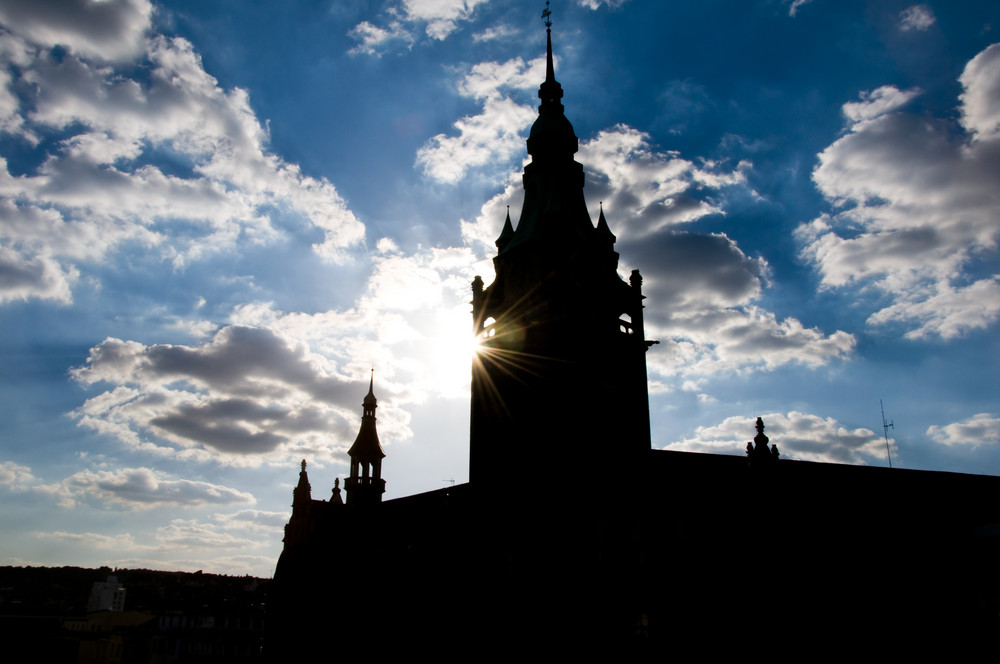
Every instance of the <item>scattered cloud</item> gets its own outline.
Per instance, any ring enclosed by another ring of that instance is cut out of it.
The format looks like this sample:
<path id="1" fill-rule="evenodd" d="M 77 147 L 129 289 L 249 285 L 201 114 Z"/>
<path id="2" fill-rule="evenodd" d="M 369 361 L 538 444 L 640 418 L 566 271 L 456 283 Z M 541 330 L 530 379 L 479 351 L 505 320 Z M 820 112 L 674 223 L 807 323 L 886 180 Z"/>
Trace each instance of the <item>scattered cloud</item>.
<path id="1" fill-rule="evenodd" d="M 58 496 L 63 507 L 73 507 L 79 502 L 97 501 L 109 505 L 114 505 L 133 510 L 144 510 L 156 507 L 192 507 L 208 505 L 241 504 L 252 504 L 256 502 L 252 495 L 231 488 L 204 482 L 172 478 L 159 471 L 147 468 L 124 468 L 116 470 L 86 470 L 80 471 L 56 484 L 35 487 L 40 491 Z"/>
<path id="2" fill-rule="evenodd" d="M 913 339 L 934 336 L 949 339 L 992 324 L 1000 314 L 1000 277 L 987 267 L 996 255 L 1000 228 L 996 223 L 1000 202 L 996 185 L 1000 171 L 1000 44 L 994 44 L 969 61 L 960 79 L 964 90 L 959 99 L 963 132 L 957 132 L 950 122 L 907 112 L 902 108 L 919 93 L 885 86 L 843 107 L 850 124 L 847 133 L 818 155 L 820 162 L 813 174 L 814 182 L 835 210 L 799 227 L 796 233 L 803 246 L 801 255 L 818 268 L 824 288 L 842 288 L 853 285 L 875 290 L 889 301 L 867 319 L 870 325 L 899 324 L 909 329 L 905 335 Z"/>
<path id="3" fill-rule="evenodd" d="M 899 15 L 899 26 L 901 31 L 924 31 L 931 27 L 935 22 L 936 18 L 930 6 L 925 4 L 911 6 L 903 10 Z"/>
<path id="4" fill-rule="evenodd" d="M 390 4 L 383 12 L 385 28 L 367 21 L 362 21 L 348 32 L 349 37 L 360 42 L 349 51 L 354 54 L 379 55 L 383 53 L 394 44 L 402 44 L 409 48 L 415 43 L 417 30 L 423 29 L 427 37 L 437 40 L 444 40 L 459 27 L 459 24 L 471 19 L 477 6 L 488 0 L 402 0 Z"/>
<path id="5" fill-rule="evenodd" d="M 351 38 L 356 40 L 358 44 L 347 52 L 351 54 L 379 55 L 387 49 L 391 44 L 398 44 L 405 45 L 407 49 L 412 47 L 415 36 L 398 21 L 392 21 L 384 28 L 371 24 L 365 20 L 354 27 L 348 34 Z"/>
<path id="6" fill-rule="evenodd" d="M 789 5 L 789 16 L 793 17 L 797 15 L 799 8 L 813 1 L 811 0 L 783 0 L 784 3 Z"/>
<path id="7" fill-rule="evenodd" d="M 832 418 L 825 418 L 812 414 L 793 411 L 786 414 L 772 413 L 760 415 L 771 443 L 777 445 L 782 458 L 835 463 L 867 464 L 884 456 L 884 441 L 872 431 L 866 428 L 849 429 Z M 719 425 L 698 427 L 692 437 L 668 444 L 665 449 L 722 454 L 744 455 L 747 443 L 755 436 L 754 423 L 756 418 L 747 416 L 726 417 Z"/>
<path id="8" fill-rule="evenodd" d="M 961 421 L 941 426 L 933 425 L 928 428 L 927 434 L 930 438 L 938 443 L 950 446 L 966 446 L 973 447 L 1000 443 L 1000 418 L 990 413 L 979 413 Z"/>
<path id="9" fill-rule="evenodd" d="M 614 8 L 622 6 L 628 0 L 576 0 L 579 6 L 591 9 L 596 10 L 603 6 Z"/>
<path id="10" fill-rule="evenodd" d="M 519 34 L 517 30 L 511 26 L 507 25 L 501 25 L 497 26 L 492 26 L 487 28 L 481 32 L 473 35 L 474 42 L 483 42 L 503 40 L 512 38 Z"/>
<path id="11" fill-rule="evenodd" d="M 95 58 L 94 48 L 128 41 L 104 39 L 103 19 L 68 21 L 78 12 L 148 8 L 148 2 L 61 2 L 71 13 L 65 25 L 45 18 L 45 11 L 57 11 L 51 3 L 4 3 L 4 11 L 17 11 L 10 32 L 0 33 L 0 126 L 14 140 L 30 146 L 43 157 L 25 172 L 13 172 L 7 161 L 0 158 L 0 210 L 5 222 L 0 232 L 0 302 L 38 298 L 68 303 L 80 273 L 133 250 L 170 262 L 177 268 L 238 246 L 271 241 L 281 234 L 274 222 L 275 216 L 301 219 L 323 235 L 313 249 L 327 260 L 346 260 L 348 249 L 363 242 L 364 228 L 328 181 L 311 178 L 267 150 L 268 132 L 255 116 L 243 89 L 224 90 L 205 70 L 189 42 L 154 34 L 138 40 L 139 47 L 104 53 L 107 59 L 134 57 L 117 63 Z M 64 26 L 44 31 L 28 20 L 37 7 L 37 25 Z M 137 20 L 125 18 L 115 30 L 128 30 Z M 69 51 L 55 52 L 61 44 L 69 44 Z"/>

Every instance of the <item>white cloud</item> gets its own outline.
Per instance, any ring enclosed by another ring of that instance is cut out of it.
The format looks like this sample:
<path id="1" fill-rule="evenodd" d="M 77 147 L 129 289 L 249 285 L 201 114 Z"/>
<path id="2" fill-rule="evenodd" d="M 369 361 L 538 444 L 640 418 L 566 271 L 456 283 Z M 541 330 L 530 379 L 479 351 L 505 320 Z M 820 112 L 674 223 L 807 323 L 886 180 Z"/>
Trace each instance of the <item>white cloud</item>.
<path id="1" fill-rule="evenodd" d="M 588 176 L 587 191 L 593 214 L 596 202 L 603 201 L 605 210 L 625 225 L 624 232 L 632 241 L 675 225 L 694 221 L 710 214 L 724 212 L 705 192 L 746 183 L 745 171 L 752 166 L 747 162 L 741 162 L 731 171 L 715 168 L 703 168 L 681 157 L 678 152 L 657 150 L 649 144 L 650 135 L 620 123 L 611 129 L 603 130 L 592 140 L 581 143 L 577 159 L 584 164 Z"/>
<path id="2" fill-rule="evenodd" d="M 1000 210 L 1000 192 L 995 185 L 1000 176 L 1000 44 L 992 45 L 969 62 L 960 79 L 964 89 L 959 105 L 966 134 L 957 134 L 949 122 L 905 112 L 901 106 L 915 97 L 916 91 L 900 91 L 888 85 L 862 97 L 862 102 L 846 104 L 844 111 L 850 121 L 849 132 L 822 152 L 812 178 L 835 210 L 799 227 L 796 233 L 803 246 L 801 255 L 818 267 L 824 288 L 867 287 L 882 293 L 889 301 L 867 319 L 874 326 L 892 322 L 908 327 L 907 337 L 939 336 L 948 339 L 992 324 L 1000 314 L 998 278 L 988 267 L 996 253 L 1000 227 L 995 223 Z"/>
<path id="3" fill-rule="evenodd" d="M 476 7 L 488 0 L 400 0 L 389 5 L 385 12 L 387 28 L 364 20 L 349 31 L 348 35 L 360 43 L 349 51 L 355 54 L 379 55 L 394 43 L 405 44 L 408 49 L 415 41 L 415 31 L 422 27 L 427 36 L 436 40 L 444 40 L 457 29 L 460 23 L 471 19 Z"/>
<path id="4" fill-rule="evenodd" d="M 310 178 L 267 150 L 267 132 L 253 113 L 244 90 L 223 90 L 203 68 L 199 57 L 187 41 L 155 35 L 140 41 L 142 51 L 135 60 L 114 64 L 94 62 L 72 52 L 56 57 L 51 50 L 56 42 L 32 43 L 48 33 L 35 29 L 52 16 L 41 10 L 23 34 L 0 32 L 0 129 L 13 133 L 14 138 L 36 145 L 45 157 L 38 166 L 15 176 L 9 163 L 0 155 L 0 205 L 5 221 L 0 233 L 0 302 L 35 297 L 68 303 L 81 270 L 134 249 L 172 262 L 176 268 L 243 244 L 267 242 L 280 235 L 272 221 L 273 213 L 300 217 L 323 234 L 314 251 L 328 260 L 344 260 L 347 249 L 363 241 L 364 229 L 329 182 Z M 157 166 L 161 154 L 169 154 L 175 170 L 169 174 Z M 124 11 L 128 2 L 87 3 Z M 16 4 L 22 19 L 31 12 L 26 5 Z M 20 91 L 20 99 L 9 91 L 14 84 Z M 58 141 L 43 136 L 62 135 Z"/>
<path id="5" fill-rule="evenodd" d="M 418 150 L 416 161 L 426 175 L 440 182 L 457 183 L 463 179 L 470 169 L 487 165 L 506 164 L 518 152 L 523 144 L 521 134 L 535 115 L 530 107 L 517 104 L 509 99 L 487 99 L 480 114 L 463 118 L 455 122 L 454 126 L 459 132 L 458 136 L 436 135 Z"/>
<path id="6" fill-rule="evenodd" d="M 787 413 L 771 413 L 760 415 L 771 443 L 777 446 L 782 458 L 800 460 L 836 463 L 867 464 L 884 458 L 884 441 L 868 428 L 849 429 L 833 419 L 795 411 Z M 698 427 L 693 437 L 667 444 L 666 449 L 723 454 L 744 455 L 747 443 L 755 436 L 755 418 L 746 416 L 728 417 L 718 425 Z"/>
<path id="7" fill-rule="evenodd" d="M 474 42 L 484 42 L 510 39 L 518 35 L 518 31 L 513 27 L 506 25 L 492 26 L 487 28 L 481 32 L 473 35 Z"/>
<path id="8" fill-rule="evenodd" d="M 783 0 L 784 3 L 789 5 L 789 16 L 793 17 L 797 15 L 799 8 L 811 2 L 813 0 Z"/>
<path id="9" fill-rule="evenodd" d="M 979 413 L 961 421 L 942 426 L 933 425 L 928 428 L 927 435 L 940 444 L 951 446 L 961 445 L 973 447 L 986 444 L 995 444 L 1000 443 L 1000 418 L 990 413 Z"/>
<path id="10" fill-rule="evenodd" d="M 386 28 L 379 27 L 367 21 L 363 21 L 354 27 L 347 35 L 360 42 L 348 52 L 352 54 L 379 55 L 391 44 L 399 42 L 410 48 L 414 41 L 414 35 L 398 21 L 390 22 Z"/>
<path id="11" fill-rule="evenodd" d="M 147 468 L 125 468 L 112 471 L 104 470 L 86 470 L 80 471 L 56 484 L 38 486 L 38 490 L 58 496 L 63 506 L 72 507 L 78 502 L 86 502 L 92 500 L 133 510 L 144 510 L 162 506 L 179 507 L 193 507 L 207 505 L 242 504 L 252 504 L 256 502 L 252 495 L 227 487 L 199 481 L 172 478 L 159 471 Z"/>
<path id="12" fill-rule="evenodd" d="M 992 45 L 977 55 L 968 63 L 959 79 L 963 87 L 963 91 L 959 98 L 961 102 L 962 123 L 966 128 L 978 141 L 990 141 L 1000 138 L 1000 77 L 996 74 L 1000 66 L 1000 43 Z"/>
<path id="13" fill-rule="evenodd" d="M 426 175 L 440 182 L 458 183 L 472 169 L 490 165 L 493 171 L 505 172 L 513 158 L 522 152 L 524 144 L 523 135 L 535 117 L 535 111 L 529 106 L 517 103 L 508 96 L 510 91 L 528 89 L 538 84 L 544 77 L 545 60 L 540 58 L 527 63 L 518 57 L 503 63 L 487 62 L 476 64 L 457 86 L 458 93 L 464 96 L 483 101 L 483 109 L 479 114 L 462 118 L 452 125 L 459 132 L 457 136 L 436 135 L 417 151 L 416 163 Z"/>
<path id="14" fill-rule="evenodd" d="M 613 8 L 623 5 L 628 0 L 576 0 L 579 6 L 595 10 L 599 9 L 602 6 L 607 6 Z"/>
<path id="15" fill-rule="evenodd" d="M 29 467 L 23 466 L 11 461 L 0 462 L 0 484 L 6 485 L 15 490 L 22 490 L 31 486 L 35 480 Z"/>
<path id="16" fill-rule="evenodd" d="M 911 6 L 903 10 L 899 15 L 900 22 L 899 25 L 901 31 L 924 31 L 931 27 L 936 21 L 933 11 L 929 5 L 923 4 Z"/>

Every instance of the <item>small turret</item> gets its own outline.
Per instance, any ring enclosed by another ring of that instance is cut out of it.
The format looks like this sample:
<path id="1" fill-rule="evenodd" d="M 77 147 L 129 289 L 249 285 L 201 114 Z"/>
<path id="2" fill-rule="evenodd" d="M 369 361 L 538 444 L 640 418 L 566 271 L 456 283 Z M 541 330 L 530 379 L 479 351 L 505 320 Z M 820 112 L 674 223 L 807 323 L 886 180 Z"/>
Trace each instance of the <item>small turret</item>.
<path id="1" fill-rule="evenodd" d="M 348 452 L 351 460 L 351 469 L 350 476 L 346 481 L 347 505 L 380 503 L 385 489 L 385 482 L 381 477 L 381 462 L 386 455 L 381 447 L 377 433 L 375 411 L 377 407 L 377 400 L 373 392 L 373 371 L 369 391 L 363 401 L 363 416 L 358 436 Z"/>

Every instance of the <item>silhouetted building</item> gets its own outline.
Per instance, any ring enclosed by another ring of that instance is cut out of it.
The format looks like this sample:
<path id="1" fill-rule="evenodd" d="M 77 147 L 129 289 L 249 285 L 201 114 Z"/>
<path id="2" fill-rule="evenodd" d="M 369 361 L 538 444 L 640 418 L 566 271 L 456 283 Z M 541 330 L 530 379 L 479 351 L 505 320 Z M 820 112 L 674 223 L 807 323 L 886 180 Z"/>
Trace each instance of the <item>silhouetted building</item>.
<path id="1" fill-rule="evenodd" d="M 125 599 L 126 591 L 125 587 L 119 583 L 116 576 L 109 575 L 105 582 L 94 582 L 88 603 L 87 610 L 91 612 L 98 611 L 123 611 Z"/>
<path id="2" fill-rule="evenodd" d="M 460 656 L 463 643 L 482 653 L 603 648 L 709 653 L 724 650 L 762 654 L 805 647 L 882 643 L 889 647 L 904 639 L 967 644 L 998 634 L 1000 575 L 995 569 L 1000 533 L 1000 478 L 780 460 L 760 421 L 746 458 L 651 450 L 645 353 L 654 342 L 645 340 L 641 275 L 635 270 L 627 283 L 617 274 L 618 256 L 603 208 L 595 226 L 584 203 L 582 166 L 574 160 L 578 142 L 562 106 L 548 30 L 546 78 L 539 90 L 541 106 L 527 142 L 531 163 L 524 168 L 524 204 L 516 229 L 507 215 L 494 261 L 496 278 L 488 287 L 479 276 L 472 283 L 473 332 L 482 337 L 472 374 L 469 484 L 381 503 L 383 451 L 376 435 L 373 381 L 364 400 L 361 429 L 352 448 L 346 504 L 336 483 L 330 500 L 313 500 L 303 461 L 269 607 L 269 652 L 279 660 L 320 651 L 379 654 L 434 645 L 435 653 Z"/>

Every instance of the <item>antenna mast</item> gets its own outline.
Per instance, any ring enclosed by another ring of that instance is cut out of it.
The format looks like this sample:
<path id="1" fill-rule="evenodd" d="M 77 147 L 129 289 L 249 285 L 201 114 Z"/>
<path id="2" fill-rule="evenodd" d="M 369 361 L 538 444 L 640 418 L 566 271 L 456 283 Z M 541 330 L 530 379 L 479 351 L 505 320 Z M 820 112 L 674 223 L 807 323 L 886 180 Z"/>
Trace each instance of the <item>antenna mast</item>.
<path id="1" fill-rule="evenodd" d="M 883 401 L 880 398 L 880 406 L 882 417 L 882 425 L 884 433 L 887 456 L 890 468 L 892 468 L 891 456 L 887 433 L 889 428 L 894 428 L 894 423 L 891 421 L 887 422 L 885 417 Z"/>

